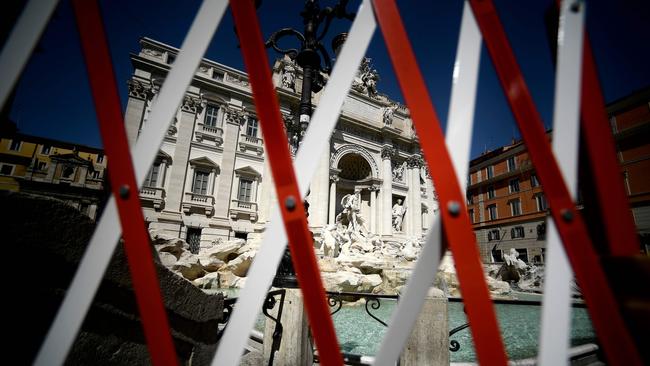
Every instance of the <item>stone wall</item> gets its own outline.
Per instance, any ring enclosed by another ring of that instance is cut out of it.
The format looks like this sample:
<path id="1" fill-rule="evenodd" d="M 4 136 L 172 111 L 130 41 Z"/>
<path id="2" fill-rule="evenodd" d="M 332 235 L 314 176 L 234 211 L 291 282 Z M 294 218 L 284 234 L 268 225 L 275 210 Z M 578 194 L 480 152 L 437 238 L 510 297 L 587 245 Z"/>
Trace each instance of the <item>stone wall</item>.
<path id="1" fill-rule="evenodd" d="M 0 196 L 4 228 L 5 248 L 21 254 L 7 261 L 10 275 L 6 291 L 5 314 L 15 320 L 6 348 L 29 364 L 36 354 L 64 296 L 95 227 L 89 219 L 60 201 L 22 194 L 3 192 Z M 141 365 L 150 363 L 125 257 L 119 244 L 66 363 L 70 365 Z M 222 318 L 223 295 L 207 295 L 187 281 L 171 272 L 159 263 L 155 263 L 177 353 L 182 365 L 208 365 L 216 347 L 218 321 Z"/>

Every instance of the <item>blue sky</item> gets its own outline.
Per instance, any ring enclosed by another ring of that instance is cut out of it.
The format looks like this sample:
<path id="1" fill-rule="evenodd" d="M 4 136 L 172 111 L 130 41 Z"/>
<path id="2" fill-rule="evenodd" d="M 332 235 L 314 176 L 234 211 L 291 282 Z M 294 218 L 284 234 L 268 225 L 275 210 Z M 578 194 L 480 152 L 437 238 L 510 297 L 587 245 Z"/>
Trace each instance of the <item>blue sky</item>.
<path id="1" fill-rule="evenodd" d="M 40 43 L 39 51 L 33 55 L 19 83 L 11 115 L 21 132 L 100 147 L 101 142 L 70 3 L 64 0 L 59 6 Z M 606 101 L 611 102 L 634 91 L 650 85 L 650 33 L 647 21 L 650 17 L 648 1 L 587 1 L 587 27 L 592 42 Z M 128 55 L 139 50 L 138 38 L 145 36 L 179 47 L 199 7 L 199 1 L 147 0 L 100 0 L 124 108 L 127 95 L 126 83 L 133 71 Z M 449 102 L 452 69 L 455 56 L 463 2 L 459 0 L 428 2 L 411 0 L 399 2 L 400 9 L 434 105 L 444 126 Z M 552 1 L 502 1 L 496 1 L 498 11 L 534 99 L 547 127 L 552 127 L 554 74 L 544 21 L 544 12 Z M 487 54 L 483 48 L 471 156 L 475 157 L 487 149 L 493 149 L 508 143 L 519 134 Z M 298 0 L 264 0 L 258 12 L 265 38 L 278 29 L 291 26 L 302 30 L 302 19 L 298 16 L 303 2 Z M 232 16 L 226 13 L 205 57 L 244 70 L 233 27 Z M 398 100 L 402 98 L 381 34 L 377 31 L 367 53 L 380 75 L 379 90 Z M 325 44 L 329 49 L 331 37 L 348 29 L 351 22 L 339 20 L 331 29 Z M 356 9 L 358 1 L 351 1 L 350 9 Z M 269 50 L 271 60 L 279 56 Z M 322 5 L 329 5 L 332 1 L 321 0 Z"/>

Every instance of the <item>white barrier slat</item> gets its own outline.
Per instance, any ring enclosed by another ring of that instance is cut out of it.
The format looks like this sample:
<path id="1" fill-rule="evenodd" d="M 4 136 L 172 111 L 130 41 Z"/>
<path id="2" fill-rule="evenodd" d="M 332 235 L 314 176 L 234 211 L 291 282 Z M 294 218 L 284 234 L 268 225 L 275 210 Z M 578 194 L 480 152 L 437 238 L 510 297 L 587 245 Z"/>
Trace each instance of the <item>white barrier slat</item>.
<path id="1" fill-rule="evenodd" d="M 82 323 L 107 267 L 121 234 L 121 230 L 113 197 L 111 197 L 86 250 L 62 304 L 48 332 L 35 361 L 35 365 L 59 365 L 63 363 Z M 157 154 L 165 133 L 188 87 L 214 33 L 225 11 L 227 4 L 227 0 L 205 0 L 202 4 L 183 44 L 176 60 L 161 89 L 159 97 L 153 107 L 150 118 L 132 151 L 135 172 L 139 187 L 143 184 L 147 173 Z"/>
<path id="2" fill-rule="evenodd" d="M 58 0 L 31 0 L 26 5 L 11 32 L 0 55 L 0 106 L 4 106 L 5 102 L 15 85 L 31 54 L 47 25 L 48 21 L 56 7 Z"/>
<path id="3" fill-rule="evenodd" d="M 364 0 L 360 7 L 328 82 L 301 144 L 294 165 L 300 191 L 303 198 L 311 180 L 315 174 L 318 164 L 314 164 L 329 145 L 329 138 L 338 120 L 339 114 L 352 82 L 374 32 L 376 25 L 369 0 Z M 236 305 L 213 361 L 211 365 L 238 365 L 251 330 L 258 315 L 286 246 L 286 237 L 279 208 L 275 206 L 264 235 L 262 243 L 248 272 L 246 285 L 241 291 Z M 282 141 L 274 143 L 286 143 Z"/>
<path id="4" fill-rule="evenodd" d="M 455 65 L 453 70 L 452 87 L 446 138 L 446 144 L 450 153 L 453 165 L 460 180 L 459 184 L 464 193 L 466 186 L 466 180 L 462 178 L 467 176 L 470 152 L 476 91 L 477 86 L 482 38 L 469 4 L 465 2 L 464 6 Z M 438 268 L 440 259 L 441 221 L 439 215 L 434 215 L 432 225 L 405 291 L 392 316 L 388 328 L 376 357 L 375 364 L 389 366 L 395 365 L 410 335 L 419 315 Z"/>
<path id="5" fill-rule="evenodd" d="M 558 45 L 553 123 L 553 136 L 552 147 L 562 174 L 574 201 L 577 194 L 578 156 L 579 140 L 579 116 L 585 5 L 582 1 L 576 2 L 579 6 L 577 11 L 571 9 L 575 1 L 562 1 L 557 44 Z M 548 236 L 543 305 L 541 319 L 539 365 L 560 365 L 569 363 L 570 332 L 571 326 L 571 285 L 573 274 L 556 227 L 552 220 L 548 220 Z"/>

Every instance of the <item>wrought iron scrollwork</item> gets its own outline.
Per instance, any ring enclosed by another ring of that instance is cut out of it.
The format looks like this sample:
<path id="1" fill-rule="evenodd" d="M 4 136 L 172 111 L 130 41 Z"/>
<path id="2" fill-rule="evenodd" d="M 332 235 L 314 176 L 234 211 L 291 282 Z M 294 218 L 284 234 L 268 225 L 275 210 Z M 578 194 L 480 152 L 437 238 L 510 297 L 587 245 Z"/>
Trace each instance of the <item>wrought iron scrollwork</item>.
<path id="1" fill-rule="evenodd" d="M 336 313 L 342 308 L 343 300 L 340 296 L 336 295 L 329 295 L 328 293 L 328 304 L 330 308 L 336 308 L 332 311 L 331 311 L 330 315 L 334 315 Z"/>
<path id="2" fill-rule="evenodd" d="M 454 340 L 450 340 L 450 345 L 449 350 L 452 352 L 457 352 L 460 348 L 460 344 L 458 341 Z M 467 323 L 452 329 L 449 333 L 449 337 L 450 337 L 456 333 L 469 327 L 469 323 Z"/>
<path id="3" fill-rule="evenodd" d="M 365 299 L 365 309 L 367 314 L 385 327 L 387 327 L 387 323 L 375 315 L 372 311 L 377 310 L 381 307 L 381 299 L 392 299 L 397 300 L 399 295 L 382 295 L 365 293 L 349 292 L 326 292 L 329 306 L 332 310 L 330 314 L 333 315 L 341 310 L 343 302 L 352 302 L 361 299 Z"/>
<path id="4" fill-rule="evenodd" d="M 275 353 L 280 349 L 283 331 L 283 327 L 281 321 L 282 314 L 286 290 L 284 289 L 280 289 L 278 290 L 270 291 L 267 296 L 263 308 L 263 314 L 274 322 L 275 326 L 272 337 L 272 342 L 270 356 L 268 365 L 273 365 Z M 276 318 L 269 314 L 269 311 L 273 309 L 279 302 L 279 306 Z M 279 301 L 275 299 L 276 295 L 280 297 Z"/>
<path id="5" fill-rule="evenodd" d="M 370 310 L 371 307 L 374 310 L 378 310 L 381 306 L 380 298 L 378 297 L 366 297 L 365 309 L 369 316 L 371 317 L 386 327 L 387 327 L 387 323 L 382 320 L 373 314 Z"/>

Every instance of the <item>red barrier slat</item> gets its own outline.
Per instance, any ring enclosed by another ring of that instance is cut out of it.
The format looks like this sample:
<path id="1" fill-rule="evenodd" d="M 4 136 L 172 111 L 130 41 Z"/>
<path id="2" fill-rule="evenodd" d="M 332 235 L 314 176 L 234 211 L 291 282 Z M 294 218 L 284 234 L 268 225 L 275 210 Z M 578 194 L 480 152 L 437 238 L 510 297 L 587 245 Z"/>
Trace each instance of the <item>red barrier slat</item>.
<path id="1" fill-rule="evenodd" d="M 177 357 L 175 352 L 155 270 L 151 247 L 143 216 L 123 120 L 120 101 L 103 24 L 97 1 L 85 0 L 74 0 L 73 5 L 97 116 L 104 146 L 108 160 L 109 178 L 116 201 L 122 229 L 125 249 L 139 311 L 142 321 L 145 337 L 153 365 L 177 365 Z M 127 194 L 119 194 L 126 189 L 130 190 Z"/>
<path id="2" fill-rule="evenodd" d="M 641 365 L 640 358 L 623 321 L 620 311 L 589 237 L 581 216 L 574 206 L 546 137 L 542 120 L 535 106 L 513 52 L 509 44 L 493 3 L 489 0 L 470 0 L 479 27 L 512 111 L 550 204 L 550 210 L 567 254 L 585 298 L 596 330 L 600 340 L 604 346 L 606 355 L 610 363 L 620 365 Z"/>
<path id="3" fill-rule="evenodd" d="M 418 134 L 423 152 L 440 199 L 443 227 L 454 257 L 456 267 L 479 362 L 485 365 L 506 365 L 507 358 L 487 286 L 475 238 L 457 177 L 447 150 L 443 133 L 406 33 L 397 6 L 393 0 L 374 0 L 376 17 L 386 43 L 389 54 L 402 91 Z M 451 213 L 447 206 L 455 200 L 458 210 L 457 214 Z"/>
<path id="4" fill-rule="evenodd" d="M 585 32 L 583 52 L 583 66 L 581 112 L 581 131 L 584 137 L 591 165 L 591 169 L 600 207 L 600 211 L 606 234 L 606 240 L 609 246 L 610 254 L 614 256 L 627 256 L 640 254 L 640 244 L 626 194 L 618 160 L 613 136 L 608 120 L 593 54 L 588 37 Z"/>
<path id="5" fill-rule="evenodd" d="M 342 365 L 342 358 L 326 299 L 314 250 L 313 240 L 308 228 L 305 212 L 294 171 L 275 90 L 272 81 L 267 57 L 255 10 L 252 1 L 231 0 L 230 4 L 240 42 L 245 65 L 248 72 L 265 143 L 266 154 L 269 160 L 288 240 L 293 262 L 304 299 L 309 321 L 321 362 L 325 365 Z M 288 208 L 285 204 L 289 200 L 293 200 L 293 208 Z"/>

